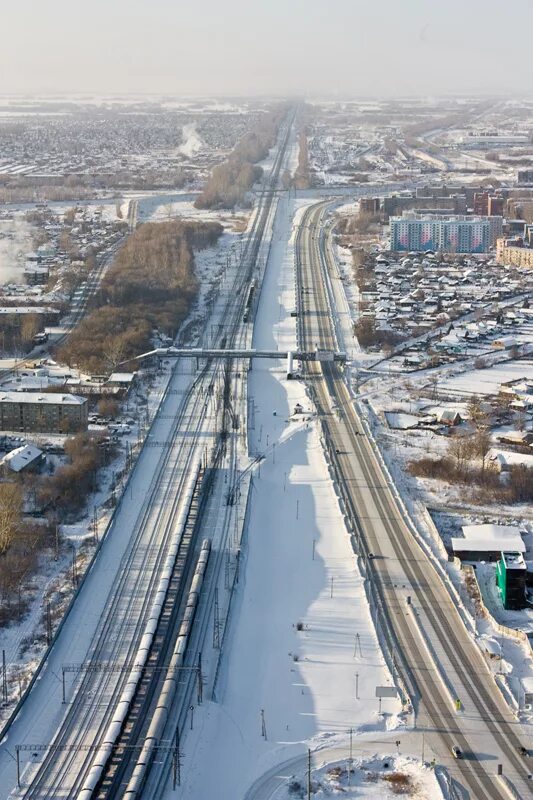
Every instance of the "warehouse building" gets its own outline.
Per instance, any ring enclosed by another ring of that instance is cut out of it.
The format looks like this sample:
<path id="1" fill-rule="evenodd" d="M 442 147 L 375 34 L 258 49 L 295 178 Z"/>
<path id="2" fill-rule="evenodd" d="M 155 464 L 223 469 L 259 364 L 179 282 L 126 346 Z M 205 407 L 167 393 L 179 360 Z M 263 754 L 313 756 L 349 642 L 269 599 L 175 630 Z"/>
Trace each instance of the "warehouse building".
<path id="1" fill-rule="evenodd" d="M 25 392 L 2 392 L 0 396 L 0 429 L 12 431 L 69 433 L 86 430 L 88 426 L 88 399 L 69 394 Z"/>

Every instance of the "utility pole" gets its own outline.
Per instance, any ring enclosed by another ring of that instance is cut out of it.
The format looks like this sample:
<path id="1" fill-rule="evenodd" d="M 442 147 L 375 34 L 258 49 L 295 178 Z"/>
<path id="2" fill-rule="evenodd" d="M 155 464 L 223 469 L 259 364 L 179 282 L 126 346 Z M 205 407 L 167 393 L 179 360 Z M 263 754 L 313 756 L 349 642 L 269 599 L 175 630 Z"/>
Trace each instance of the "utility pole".
<path id="1" fill-rule="evenodd" d="M 352 785 L 351 784 L 351 776 L 353 764 L 353 729 L 351 728 L 349 729 L 350 743 L 350 754 L 349 759 L 348 780 L 348 786 Z"/>
<path id="2" fill-rule="evenodd" d="M 6 658 L 5 648 L 2 651 L 2 688 L 3 702 L 5 706 L 8 700 L 7 683 Z"/>
<path id="3" fill-rule="evenodd" d="M 76 553 L 74 545 L 73 546 L 72 567 L 72 584 L 74 588 L 77 586 L 77 576 L 76 557 Z"/>
<path id="4" fill-rule="evenodd" d="M 93 509 L 93 521 L 94 541 L 95 545 L 97 545 L 99 540 L 98 539 L 98 513 L 96 505 L 95 505 Z"/>
<path id="5" fill-rule="evenodd" d="M 264 739 L 267 740 L 267 734 L 264 709 L 261 709 L 261 734 Z"/>
<path id="6" fill-rule="evenodd" d="M 198 705 L 202 705 L 203 695 L 203 686 L 202 663 L 202 656 L 201 651 L 198 654 L 197 677 L 198 686 L 197 689 L 197 699 Z"/>
<path id="7" fill-rule="evenodd" d="M 308 749 L 308 759 L 307 782 L 307 800 L 311 800 L 311 749 Z"/>
<path id="8" fill-rule="evenodd" d="M 51 612 L 50 597 L 48 597 L 46 601 L 46 628 L 47 644 L 50 645 L 52 640 L 52 625 Z"/>

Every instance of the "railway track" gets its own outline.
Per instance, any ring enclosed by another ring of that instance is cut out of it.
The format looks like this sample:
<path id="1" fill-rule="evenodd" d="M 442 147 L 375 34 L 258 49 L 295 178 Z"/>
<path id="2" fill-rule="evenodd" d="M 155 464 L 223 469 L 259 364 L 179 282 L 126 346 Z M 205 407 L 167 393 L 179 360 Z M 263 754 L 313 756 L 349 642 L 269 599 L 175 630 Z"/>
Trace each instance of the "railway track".
<path id="1" fill-rule="evenodd" d="M 341 368 L 336 363 L 304 364 L 305 375 L 319 414 L 328 454 L 353 531 L 355 544 L 367 579 L 367 589 L 388 654 L 391 668 L 415 704 L 418 722 L 436 741 L 437 750 L 448 755 L 453 744 L 458 744 L 467 757 L 454 763 L 453 772 L 474 798 L 505 799 L 509 794 L 496 777 L 496 763 L 505 762 L 504 770 L 524 798 L 530 795 L 529 766 L 519 753 L 520 727 L 508 710 L 481 655 L 472 641 L 449 593 L 428 557 L 405 522 L 361 421 L 358 416 Z M 327 350 L 337 347 L 327 275 L 327 253 L 320 232 L 328 204 L 323 202 L 310 208 L 305 214 L 298 237 L 296 258 L 297 288 L 300 306 L 299 327 L 300 345 L 305 348 L 316 342 Z M 449 677 L 458 682 L 457 691 L 465 708 L 465 715 L 457 714 L 444 687 L 442 669 L 449 669 Z M 418 626 L 409 609 L 416 608 L 433 646 L 444 662 L 438 665 L 421 640 Z M 412 598 L 412 607 L 407 606 L 407 594 Z"/>
<path id="2" fill-rule="evenodd" d="M 105 615 L 99 625 L 90 650 L 90 656 L 75 685 L 70 705 L 46 756 L 24 793 L 25 798 L 78 797 L 95 765 L 95 754 L 113 726 L 117 704 L 128 689 L 129 671 L 120 667 L 134 663 L 139 641 L 144 634 L 165 560 L 172 543 L 173 525 L 190 482 L 190 474 L 195 472 L 199 453 L 204 451 L 208 405 L 223 396 L 222 383 L 229 380 L 234 398 L 242 391 L 245 372 L 240 365 L 234 365 L 228 376 L 224 376 L 220 364 L 207 362 L 185 394 L 170 438 L 132 534 L 132 543 L 120 567 L 119 577 Z M 125 783 L 138 766 L 136 756 L 140 747 L 150 709 L 155 706 L 163 681 L 152 679 L 155 672 L 162 675 L 178 631 L 178 620 L 169 595 L 147 660 L 158 669 L 145 670 L 122 723 L 111 758 L 103 764 L 97 793 L 86 794 L 92 797 L 119 797 L 124 790 Z M 288 121 L 274 167 L 260 194 L 253 226 L 243 251 L 242 268 L 228 297 L 224 317 L 226 323 L 218 336 L 220 346 L 233 346 L 250 336 L 251 327 L 243 323 L 243 312 L 249 296 L 247 288 L 257 272 L 256 262 L 268 220 L 292 122 Z M 183 533 L 170 587 L 178 604 L 182 603 L 190 576 L 191 556 L 201 526 L 194 526 L 189 533 Z M 213 430 L 208 431 L 215 459 L 226 448 L 225 437 Z M 186 678 L 183 695 L 185 702 L 194 682 Z M 224 406 L 221 429 L 228 428 L 228 413 Z M 230 462 L 236 457 L 233 443 Z M 220 555 L 212 560 L 220 567 Z M 99 664 L 109 665 L 108 669 L 98 669 Z"/>

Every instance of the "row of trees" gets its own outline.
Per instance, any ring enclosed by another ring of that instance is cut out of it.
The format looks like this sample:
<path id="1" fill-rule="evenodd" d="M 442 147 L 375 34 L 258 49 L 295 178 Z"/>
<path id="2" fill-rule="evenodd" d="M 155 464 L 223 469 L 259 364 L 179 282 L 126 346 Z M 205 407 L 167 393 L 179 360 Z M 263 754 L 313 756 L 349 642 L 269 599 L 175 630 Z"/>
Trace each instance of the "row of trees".
<path id="1" fill-rule="evenodd" d="M 309 158 L 307 136 L 306 131 L 302 130 L 299 135 L 299 142 L 298 165 L 294 175 L 294 184 L 297 189 L 306 189 L 311 186 L 311 182 Z"/>
<path id="2" fill-rule="evenodd" d="M 171 220 L 160 223 L 144 223 L 125 242 L 105 277 L 95 301 L 96 308 L 88 314 L 71 334 L 59 352 L 59 357 L 70 366 L 77 366 L 94 374 L 110 372 L 120 363 L 149 348 L 151 331 L 155 328 L 172 337 L 187 314 L 199 288 L 194 270 L 194 250 L 213 245 L 224 230 L 219 223 Z"/>
<path id="3" fill-rule="evenodd" d="M 226 160 L 214 168 L 202 192 L 195 202 L 195 206 L 200 209 L 221 208 L 232 208 L 246 203 L 246 194 L 261 177 L 262 169 L 254 165 L 268 156 L 270 149 L 275 143 L 280 124 L 286 112 L 285 104 L 263 114 L 254 128 L 242 137 Z"/>

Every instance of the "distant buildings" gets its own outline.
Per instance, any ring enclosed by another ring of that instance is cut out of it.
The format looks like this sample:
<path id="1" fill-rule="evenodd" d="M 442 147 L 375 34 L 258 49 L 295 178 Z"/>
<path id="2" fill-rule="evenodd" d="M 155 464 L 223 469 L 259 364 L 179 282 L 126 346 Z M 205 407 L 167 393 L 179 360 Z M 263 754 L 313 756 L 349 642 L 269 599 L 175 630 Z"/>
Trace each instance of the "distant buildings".
<path id="1" fill-rule="evenodd" d="M 360 203 L 359 208 L 361 214 L 365 214 L 374 215 L 380 213 L 380 207 L 381 203 L 380 198 L 376 197 L 362 197 L 359 202 Z"/>
<path id="2" fill-rule="evenodd" d="M 521 169 L 523 170 L 518 170 L 517 175 L 517 181 L 519 186 L 528 186 L 533 185 L 533 169 Z"/>
<path id="3" fill-rule="evenodd" d="M 88 403 L 86 398 L 68 394 L 27 392 L 2 392 L 0 396 L 0 429 L 12 431 L 70 433 L 85 430 L 88 426 Z"/>
<path id="4" fill-rule="evenodd" d="M 477 132 L 472 131 L 462 138 L 462 146 L 468 149 L 482 149 L 487 148 L 510 147 L 530 144 L 530 138 L 528 134 L 524 133 L 513 134 L 481 131 Z"/>
<path id="5" fill-rule="evenodd" d="M 455 186 L 443 184 L 434 186 L 430 185 L 418 187 L 412 192 L 397 194 L 383 199 L 381 207 L 382 217 L 385 222 L 392 216 L 398 216 L 407 211 L 416 211 L 421 215 L 434 214 L 453 215 L 461 215 L 473 213 L 474 216 L 504 216 L 505 206 L 510 190 L 506 189 L 499 189 L 495 191 L 481 186 Z M 366 199 L 371 202 L 373 198 Z"/>
<path id="6" fill-rule="evenodd" d="M 458 216 L 448 217 L 405 215 L 401 217 L 392 217 L 390 221 L 391 250 L 395 252 L 410 252 L 439 251 L 461 253 L 485 253 L 496 241 L 502 230 L 502 217 L 489 218 Z"/>
<path id="7" fill-rule="evenodd" d="M 505 201 L 503 197 L 493 195 L 487 191 L 482 192 L 475 192 L 473 200 L 473 212 L 474 216 L 498 216 L 502 217 L 504 213 L 504 207 Z"/>

